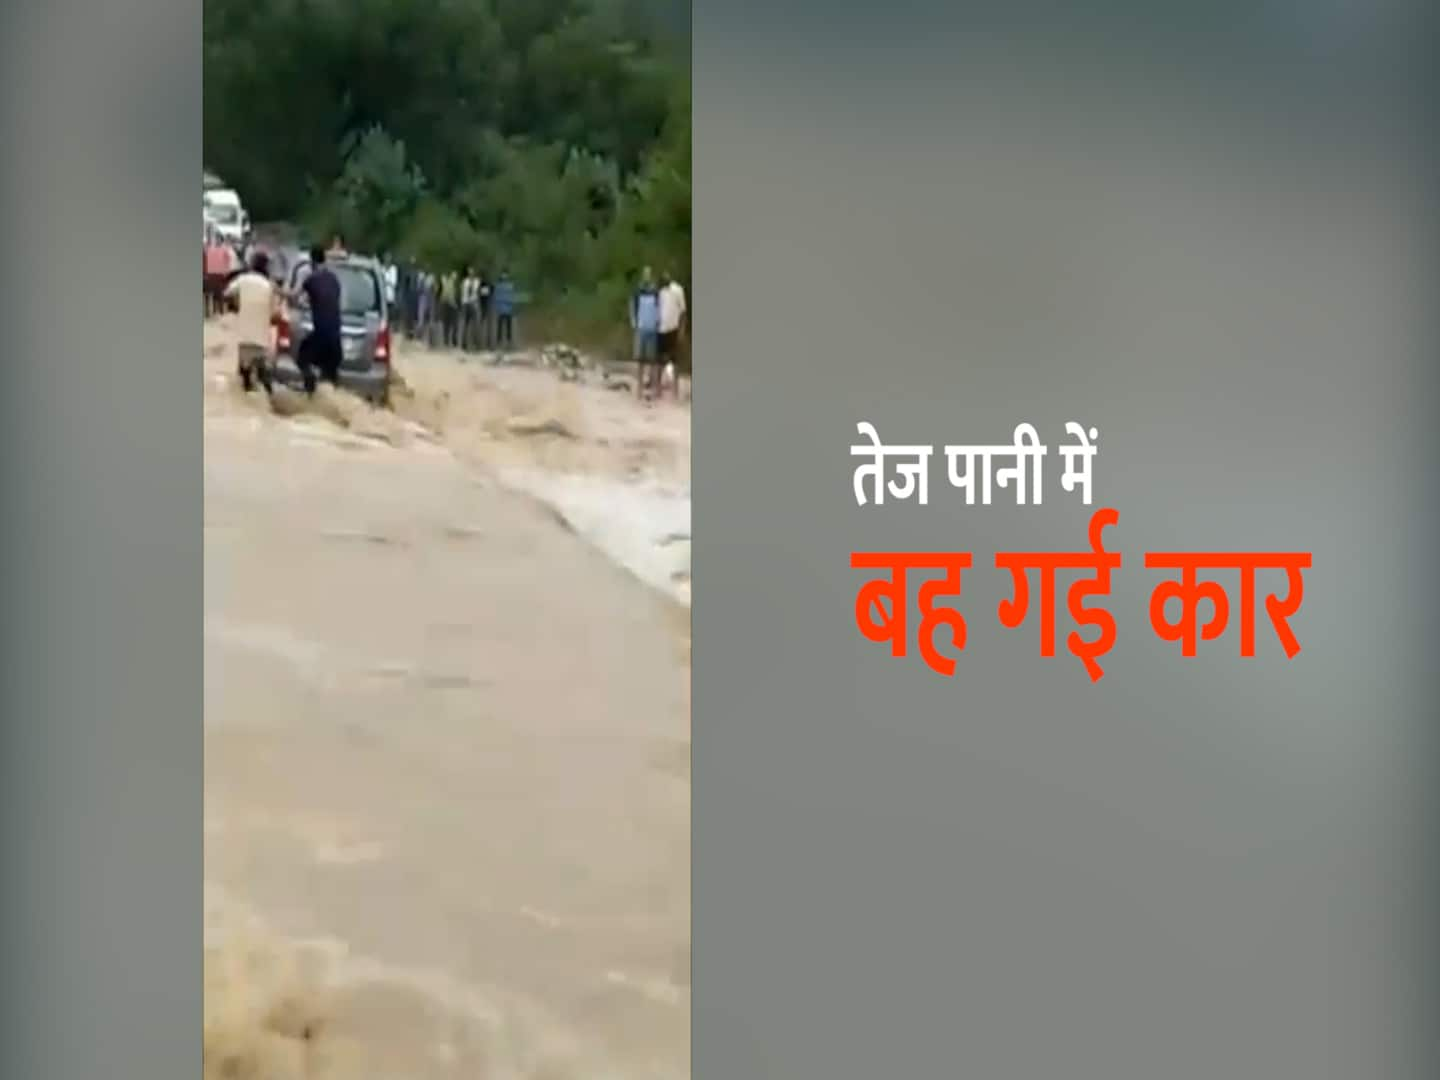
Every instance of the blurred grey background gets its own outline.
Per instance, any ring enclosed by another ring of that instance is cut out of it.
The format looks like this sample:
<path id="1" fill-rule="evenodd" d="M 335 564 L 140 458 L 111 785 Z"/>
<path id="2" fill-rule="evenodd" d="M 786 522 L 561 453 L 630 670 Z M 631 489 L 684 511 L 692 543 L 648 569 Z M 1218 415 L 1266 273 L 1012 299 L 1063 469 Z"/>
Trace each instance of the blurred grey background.
<path id="1" fill-rule="evenodd" d="M 4 392 L 0 396 L 0 462 L 6 521 L 0 552 L 4 621 L 0 641 L 0 834 L 6 869 L 0 936 L 7 961 L 0 1003 L 0 1075 L 33 1078 L 158 1080 L 200 1075 L 202 1005 L 202 509 L 200 317 L 195 288 L 194 187 L 200 171 L 200 4 L 129 0 L 97 5 L 58 0 L 0 6 L 0 216 Z"/>
<path id="2" fill-rule="evenodd" d="M 698 1077 L 1282 1078 L 1434 1076 L 1433 565 L 1435 514 L 1434 188 L 1428 15 L 1417 4 L 973 5 L 696 6 L 696 292 L 708 313 L 695 342 L 694 1046 Z M 1089 510 L 1062 492 L 1053 448 L 1043 508 L 965 507 L 934 462 L 931 505 L 855 506 L 848 449 L 863 418 L 891 443 L 1002 443 L 1026 420 L 1054 447 L 1071 418 L 1100 429 L 1094 503 L 1121 512 L 1107 543 L 1126 557 L 1111 594 L 1120 637 L 1096 686 L 1062 643 L 1071 625 L 1060 598 L 1057 657 L 1039 659 L 1037 617 L 1010 631 L 994 615 L 1010 579 L 992 565 L 995 550 L 1083 550 Z M 1238 657 L 1238 624 L 1190 660 L 1149 630 L 1146 550 L 1311 550 L 1304 607 L 1291 622 L 1304 651 L 1288 662 L 1261 612 L 1255 659 Z M 973 550 L 963 601 L 970 641 L 952 680 L 864 640 L 854 626 L 851 550 Z"/>

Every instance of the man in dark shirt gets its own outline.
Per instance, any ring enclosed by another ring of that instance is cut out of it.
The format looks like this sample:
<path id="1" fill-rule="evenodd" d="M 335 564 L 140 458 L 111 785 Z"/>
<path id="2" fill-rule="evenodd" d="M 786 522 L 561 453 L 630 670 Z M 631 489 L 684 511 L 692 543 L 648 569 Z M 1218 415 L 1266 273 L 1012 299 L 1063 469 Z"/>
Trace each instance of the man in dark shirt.
<path id="1" fill-rule="evenodd" d="M 300 344 L 297 359 L 307 393 L 313 393 L 316 385 L 316 369 L 322 378 L 337 386 L 342 356 L 341 323 L 341 289 L 339 281 L 326 265 L 326 253 L 317 246 L 310 252 L 311 268 L 301 287 L 310 310 L 313 330 Z"/>
<path id="2" fill-rule="evenodd" d="M 478 294 L 479 312 L 480 346 L 483 350 L 489 350 L 492 344 L 493 332 L 492 309 L 492 288 L 488 272 L 483 272 L 479 275 Z"/>

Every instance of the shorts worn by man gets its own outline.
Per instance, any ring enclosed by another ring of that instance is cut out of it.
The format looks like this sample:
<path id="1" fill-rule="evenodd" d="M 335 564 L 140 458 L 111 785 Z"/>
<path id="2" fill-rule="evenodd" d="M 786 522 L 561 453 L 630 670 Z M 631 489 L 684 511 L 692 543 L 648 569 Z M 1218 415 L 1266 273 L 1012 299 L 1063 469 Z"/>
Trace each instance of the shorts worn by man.
<path id="1" fill-rule="evenodd" d="M 251 391 L 258 380 L 268 394 L 272 388 L 272 327 L 276 304 L 276 294 L 269 276 L 268 257 L 259 252 L 252 258 L 251 269 L 235 277 L 224 291 L 225 299 L 236 303 L 238 309 L 237 328 L 237 366 L 244 390 Z"/>

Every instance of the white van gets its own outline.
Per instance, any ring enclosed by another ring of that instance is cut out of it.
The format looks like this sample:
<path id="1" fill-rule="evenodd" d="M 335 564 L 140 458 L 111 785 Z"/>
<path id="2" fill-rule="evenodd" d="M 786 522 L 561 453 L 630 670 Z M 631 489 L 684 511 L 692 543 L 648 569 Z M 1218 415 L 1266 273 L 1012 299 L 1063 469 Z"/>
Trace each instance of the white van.
<path id="1" fill-rule="evenodd" d="M 203 192 L 203 206 L 204 218 L 228 241 L 239 242 L 249 231 L 249 220 L 237 193 L 232 189 L 222 188 Z"/>

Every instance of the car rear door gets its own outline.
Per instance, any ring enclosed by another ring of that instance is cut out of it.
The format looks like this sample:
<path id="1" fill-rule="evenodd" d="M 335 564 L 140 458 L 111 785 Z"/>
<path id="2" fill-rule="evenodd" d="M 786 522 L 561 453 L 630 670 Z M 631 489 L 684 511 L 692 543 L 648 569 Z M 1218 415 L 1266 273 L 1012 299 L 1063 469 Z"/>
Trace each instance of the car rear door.
<path id="1" fill-rule="evenodd" d="M 384 315 L 383 302 L 383 283 L 373 268 L 363 264 L 347 264 L 339 268 L 342 290 L 342 370 L 362 372 L 368 371 L 374 361 L 377 339 Z"/>

